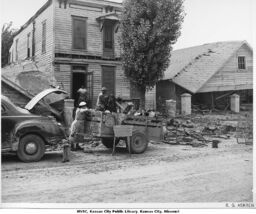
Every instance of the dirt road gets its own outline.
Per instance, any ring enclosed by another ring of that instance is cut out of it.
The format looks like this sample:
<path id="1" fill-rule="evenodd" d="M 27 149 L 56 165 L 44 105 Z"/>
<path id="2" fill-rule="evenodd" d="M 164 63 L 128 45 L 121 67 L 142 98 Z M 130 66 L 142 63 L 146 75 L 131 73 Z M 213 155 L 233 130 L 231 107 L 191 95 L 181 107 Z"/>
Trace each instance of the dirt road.
<path id="1" fill-rule="evenodd" d="M 190 146 L 159 144 L 149 144 L 149 148 L 144 154 L 134 155 L 130 158 L 124 149 L 119 148 L 115 156 L 111 156 L 111 151 L 106 149 L 102 146 L 96 147 L 92 153 L 73 152 L 71 162 L 67 163 L 61 163 L 61 153 L 50 153 L 46 155 L 41 162 L 35 163 L 21 163 L 14 157 L 9 155 L 3 157 L 2 164 L 2 203 L 20 202 L 75 203 L 120 202 L 168 202 L 172 203 L 177 202 L 239 202 L 252 201 L 252 187 L 253 183 L 252 170 L 252 146 L 238 144 L 233 140 L 223 140 L 218 149 L 211 148 L 211 146 L 200 148 L 194 148 Z"/>

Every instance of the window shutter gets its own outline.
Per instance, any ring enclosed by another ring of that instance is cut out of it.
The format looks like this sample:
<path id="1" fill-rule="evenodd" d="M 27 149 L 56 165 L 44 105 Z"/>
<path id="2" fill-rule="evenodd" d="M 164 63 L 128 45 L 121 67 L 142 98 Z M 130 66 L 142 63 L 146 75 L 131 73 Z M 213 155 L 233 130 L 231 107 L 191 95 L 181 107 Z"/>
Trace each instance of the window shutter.
<path id="1" fill-rule="evenodd" d="M 110 95 L 112 95 L 110 94 L 115 95 L 115 67 L 109 66 L 102 66 L 102 87 L 106 87 L 108 91 L 109 96 Z"/>

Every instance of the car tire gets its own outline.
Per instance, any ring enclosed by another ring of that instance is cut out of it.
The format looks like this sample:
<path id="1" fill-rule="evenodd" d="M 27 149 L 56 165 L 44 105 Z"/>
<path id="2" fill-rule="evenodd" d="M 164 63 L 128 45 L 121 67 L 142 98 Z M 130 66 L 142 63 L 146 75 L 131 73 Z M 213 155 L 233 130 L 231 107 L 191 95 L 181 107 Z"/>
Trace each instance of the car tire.
<path id="1" fill-rule="evenodd" d="M 28 134 L 21 138 L 19 142 L 19 145 L 17 153 L 19 159 L 24 162 L 35 162 L 40 160 L 43 156 L 45 152 L 45 144 L 43 140 L 40 136 L 33 134 Z"/>
<path id="2" fill-rule="evenodd" d="M 135 154 L 139 154 L 144 152 L 147 149 L 148 145 L 148 141 L 146 135 L 143 133 L 138 131 L 134 131 L 131 138 L 131 152 Z"/>

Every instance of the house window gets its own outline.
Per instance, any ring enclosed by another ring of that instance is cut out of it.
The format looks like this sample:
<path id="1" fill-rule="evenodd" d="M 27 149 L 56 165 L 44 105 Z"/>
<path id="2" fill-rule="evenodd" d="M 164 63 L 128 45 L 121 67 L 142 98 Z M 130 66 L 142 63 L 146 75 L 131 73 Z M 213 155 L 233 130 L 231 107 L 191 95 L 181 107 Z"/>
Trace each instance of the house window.
<path id="1" fill-rule="evenodd" d="M 45 53 L 46 51 L 46 24 L 45 20 L 42 24 L 42 53 Z"/>
<path id="2" fill-rule="evenodd" d="M 245 61 L 245 57 L 243 56 L 239 56 L 238 59 L 238 69 L 246 69 Z"/>
<path id="3" fill-rule="evenodd" d="M 16 44 L 15 51 L 16 53 L 15 52 L 16 56 L 16 61 L 18 61 L 18 39 L 16 39 Z"/>
<path id="4" fill-rule="evenodd" d="M 85 50 L 86 48 L 86 43 L 87 37 L 86 39 L 87 18 L 81 17 L 73 17 L 73 49 L 80 49 Z"/>
<path id="5" fill-rule="evenodd" d="M 110 22 L 106 22 L 104 25 L 104 49 L 113 49 L 113 42 L 114 41 L 113 34 L 113 24 Z"/>
<path id="6" fill-rule="evenodd" d="M 30 56 L 30 33 L 28 33 L 27 36 L 27 58 L 31 57 Z"/>

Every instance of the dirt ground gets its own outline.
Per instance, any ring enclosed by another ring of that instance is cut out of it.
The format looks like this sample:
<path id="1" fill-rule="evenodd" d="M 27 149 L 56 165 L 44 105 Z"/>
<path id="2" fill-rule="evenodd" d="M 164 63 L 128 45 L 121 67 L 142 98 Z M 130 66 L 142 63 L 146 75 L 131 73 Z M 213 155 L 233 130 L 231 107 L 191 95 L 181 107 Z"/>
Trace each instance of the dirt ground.
<path id="1" fill-rule="evenodd" d="M 218 149 L 213 149 L 210 142 L 207 147 L 193 147 L 185 145 L 172 145 L 161 143 L 150 143 L 146 152 L 142 154 L 133 154 L 130 158 L 125 148 L 118 148 L 116 153 L 113 157 L 110 150 L 101 145 L 95 147 L 89 154 L 82 151 L 71 153 L 71 161 L 67 163 L 61 163 L 62 157 L 60 152 L 48 152 L 39 163 L 22 163 L 14 155 L 3 155 L 2 160 L 2 203 L 20 202 L 55 203 L 80 203 L 117 202 L 129 203 L 152 202 L 166 202 L 170 203 L 181 202 L 191 203 L 196 202 L 252 202 L 253 173 L 253 155 L 252 145 L 237 144 L 236 139 L 232 138 L 227 140 L 222 139 Z"/>

